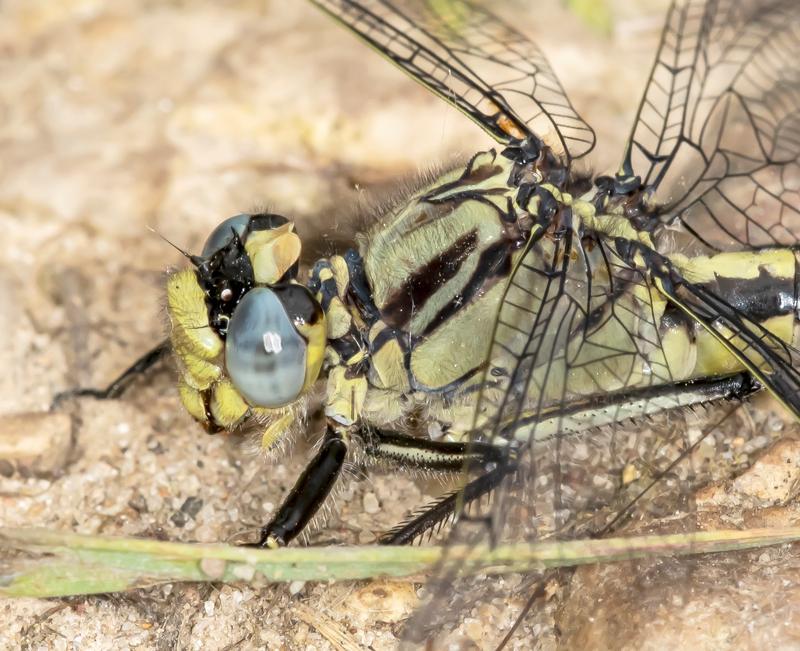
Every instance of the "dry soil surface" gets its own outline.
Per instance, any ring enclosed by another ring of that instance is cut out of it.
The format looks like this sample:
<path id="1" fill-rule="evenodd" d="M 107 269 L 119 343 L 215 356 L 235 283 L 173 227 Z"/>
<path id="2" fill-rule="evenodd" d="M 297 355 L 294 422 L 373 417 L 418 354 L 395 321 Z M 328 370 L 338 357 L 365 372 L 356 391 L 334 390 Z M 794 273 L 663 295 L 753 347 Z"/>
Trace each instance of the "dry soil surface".
<path id="1" fill-rule="evenodd" d="M 352 218 L 366 191 L 379 197 L 411 175 L 491 145 L 481 130 L 407 79 L 307 4 L 245 0 L 225 3 L 68 0 L 56 3 L 9 0 L 0 18 L 0 326 L 6 337 L 0 358 L 0 523 L 97 534 L 148 536 L 181 541 L 221 541 L 265 521 L 302 467 L 309 443 L 299 442 L 292 454 L 268 466 L 225 436 L 206 436 L 180 409 L 169 364 L 117 401 L 85 399 L 48 414 L 52 395 L 68 387 L 104 384 L 164 335 L 162 291 L 165 269 L 183 265 L 182 256 L 155 233 L 196 252 L 212 228 L 226 216 L 263 207 L 292 216 L 306 239 L 306 260 L 342 248 L 358 226 Z M 149 649 L 395 649 L 400 624 L 419 601 L 415 582 L 329 584 L 295 584 L 256 589 L 246 586 L 170 585 L 118 595 L 0 602 L 0 648 Z M 722 564 L 677 565 L 667 573 L 632 564 L 584 569 L 524 626 L 510 647 L 756 648 L 768 639 L 784 649 L 799 646 L 797 564 L 791 550 L 781 548 L 729 558 Z M 599 133 L 594 169 L 609 172 L 616 165 L 650 62 L 666 0 L 609 3 L 613 28 L 607 35 L 594 30 L 554 0 L 532 3 L 516 0 L 506 7 L 547 53 L 577 106 Z M 371 543 L 433 488 L 404 477 L 380 475 L 349 479 L 332 518 L 311 540 Z M 450 638 L 457 648 L 492 648 L 522 601 L 486 603 Z M 755 422 L 766 444 L 784 427 L 761 402 Z M 791 523 L 794 512 L 788 507 L 750 518 Z M 709 503 L 728 510 L 735 490 L 709 494 Z M 769 504 L 783 504 L 794 495 L 790 490 Z M 790 445 L 774 454 L 798 455 Z"/>

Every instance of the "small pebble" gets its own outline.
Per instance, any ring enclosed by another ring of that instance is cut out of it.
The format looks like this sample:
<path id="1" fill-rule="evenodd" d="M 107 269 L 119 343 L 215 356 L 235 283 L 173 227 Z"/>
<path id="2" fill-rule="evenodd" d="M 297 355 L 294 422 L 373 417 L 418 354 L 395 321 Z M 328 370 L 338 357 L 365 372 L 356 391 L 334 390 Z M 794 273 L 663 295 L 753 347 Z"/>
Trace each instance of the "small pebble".
<path id="1" fill-rule="evenodd" d="M 362 529 L 358 534 L 358 544 L 365 545 L 371 544 L 375 544 L 378 539 L 375 533 L 366 529 Z"/>
<path id="2" fill-rule="evenodd" d="M 376 580 L 357 590 L 349 596 L 344 605 L 346 609 L 358 614 L 368 614 L 370 620 L 387 623 L 396 623 L 404 621 L 414 610 L 419 604 L 419 598 L 412 583 Z"/>
<path id="3" fill-rule="evenodd" d="M 364 494 L 363 501 L 363 508 L 366 513 L 372 515 L 377 514 L 380 510 L 380 504 L 375 494 L 371 492 Z"/>
<path id="4" fill-rule="evenodd" d="M 470 618 L 465 621 L 464 629 L 469 638 L 475 642 L 480 642 L 483 637 L 483 624 L 476 619 Z"/>
<path id="5" fill-rule="evenodd" d="M 14 466 L 8 461 L 4 459 L 0 459 L 0 475 L 7 478 L 11 477 L 14 473 Z"/>
<path id="6" fill-rule="evenodd" d="M 221 579 L 224 575 L 226 567 L 226 561 L 222 559 L 210 558 L 203 558 L 200 562 L 200 567 L 204 574 L 212 580 L 216 580 Z"/>
<path id="7" fill-rule="evenodd" d="M 634 464 L 627 464 L 623 470 L 622 475 L 622 479 L 623 485 L 627 485 L 640 478 L 641 474 L 638 469 Z"/>
<path id="8" fill-rule="evenodd" d="M 179 510 L 191 518 L 194 519 L 203 506 L 203 501 L 201 498 L 194 496 L 190 496 L 185 500 Z"/>
<path id="9" fill-rule="evenodd" d="M 8 476 L 9 466 L 13 466 L 21 476 L 48 475 L 65 467 L 71 447 L 71 423 L 68 415 L 61 412 L 5 414 L 0 421 L 0 458 L 6 462 L 3 467 L 2 474 Z"/>
<path id="10" fill-rule="evenodd" d="M 255 568 L 250 565 L 238 565 L 234 567 L 232 572 L 235 577 L 242 580 L 246 581 L 250 581 L 254 578 L 255 574 Z"/>
<path id="11" fill-rule="evenodd" d="M 142 494 L 137 492 L 133 496 L 128 502 L 128 506 L 134 510 L 139 513 L 146 513 L 148 510 L 148 506 L 145 498 Z"/>

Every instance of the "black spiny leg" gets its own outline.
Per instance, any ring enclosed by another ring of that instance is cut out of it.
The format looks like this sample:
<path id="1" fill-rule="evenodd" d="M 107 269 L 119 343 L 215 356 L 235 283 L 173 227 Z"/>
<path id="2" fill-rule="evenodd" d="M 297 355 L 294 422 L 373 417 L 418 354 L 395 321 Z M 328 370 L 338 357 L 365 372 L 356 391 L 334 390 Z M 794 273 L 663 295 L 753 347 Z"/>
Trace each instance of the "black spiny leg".
<path id="1" fill-rule="evenodd" d="M 79 388 L 67 390 L 56 394 L 51 404 L 51 410 L 57 409 L 65 400 L 75 397 L 92 397 L 103 400 L 116 398 L 120 396 L 137 376 L 145 373 L 158 362 L 169 354 L 171 348 L 169 340 L 165 340 L 143 355 L 104 389 L 90 388 Z"/>
<path id="2" fill-rule="evenodd" d="M 367 431 L 361 433 L 367 443 L 366 451 L 370 456 L 408 469 L 451 472 L 466 470 L 482 473 L 461 489 L 445 496 L 427 507 L 415 517 L 384 534 L 379 540 L 379 544 L 409 544 L 427 532 L 445 522 L 473 501 L 492 492 L 506 476 L 516 471 L 515 452 L 511 449 L 478 442 L 469 443 L 434 441 L 387 431 Z"/>
<path id="3" fill-rule="evenodd" d="M 471 481 L 463 489 L 453 492 L 424 508 L 422 512 L 414 517 L 382 535 L 378 542 L 383 545 L 397 545 L 410 544 L 435 527 L 439 526 L 465 507 L 470 503 L 492 492 L 502 481 L 507 475 L 513 473 L 516 469 L 516 464 L 503 464 Z"/>
<path id="4" fill-rule="evenodd" d="M 347 447 L 340 433 L 329 425 L 320 450 L 304 470 L 271 522 L 262 528 L 259 541 L 255 546 L 273 548 L 284 546 L 299 534 L 308 523 L 325 500 L 338 477 L 346 457 Z"/>

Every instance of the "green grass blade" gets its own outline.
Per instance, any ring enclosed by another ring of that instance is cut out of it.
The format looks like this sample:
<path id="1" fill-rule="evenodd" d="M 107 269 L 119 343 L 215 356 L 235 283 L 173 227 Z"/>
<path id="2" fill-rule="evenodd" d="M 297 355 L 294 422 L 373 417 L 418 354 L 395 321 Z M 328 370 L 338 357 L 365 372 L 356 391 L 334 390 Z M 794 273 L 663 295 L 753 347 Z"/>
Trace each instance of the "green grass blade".
<path id="1" fill-rule="evenodd" d="M 493 549 L 486 547 L 395 547 L 385 546 L 314 547 L 261 550 L 232 546 L 165 542 L 145 539 L 91 536 L 45 530 L 0 528 L 0 597 L 26 596 L 45 597 L 113 592 L 177 581 L 246 582 L 256 584 L 301 580 L 320 581 L 415 576 L 431 570 L 444 559 L 458 563 L 465 573 L 503 573 L 616 561 L 655 556 L 713 553 L 787 543 L 800 540 L 800 527 L 791 527 L 602 539 L 501 545 Z"/>

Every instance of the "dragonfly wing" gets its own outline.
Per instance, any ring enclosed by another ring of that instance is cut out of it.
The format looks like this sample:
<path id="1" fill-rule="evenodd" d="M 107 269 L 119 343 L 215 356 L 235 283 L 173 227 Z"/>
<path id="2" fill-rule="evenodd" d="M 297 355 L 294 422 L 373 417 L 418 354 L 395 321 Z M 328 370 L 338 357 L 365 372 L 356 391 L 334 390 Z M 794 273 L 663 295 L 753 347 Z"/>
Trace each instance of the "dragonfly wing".
<path id="1" fill-rule="evenodd" d="M 595 134 L 576 112 L 541 50 L 521 33 L 479 5 L 468 0 L 441 2 L 434 0 L 409 0 L 399 3 L 382 0 L 311 0 L 318 6 L 331 15 L 417 81 L 467 115 L 500 143 L 507 144 L 532 136 L 539 138 L 550 136 L 561 153 L 569 159 L 581 158 L 595 145 Z"/>
<path id="2" fill-rule="evenodd" d="M 637 427 L 618 426 L 621 422 L 686 404 L 680 394 L 661 390 L 681 384 L 680 368 L 664 357 L 661 325 L 667 300 L 648 279 L 648 270 L 635 267 L 618 254 L 615 243 L 596 233 L 566 230 L 554 238 L 552 230 L 536 232 L 517 265 L 500 309 L 476 415 L 475 439 L 516 446 L 518 471 L 508 477 L 487 503 L 474 503 L 452 529 L 447 544 L 472 545 L 586 536 L 601 531 L 638 496 L 643 482 L 668 470 L 688 446 L 682 427 L 657 435 Z M 420 609 L 409 623 L 409 630 L 420 635 L 414 642 L 465 617 L 469 611 L 505 592 L 531 587 L 527 583 L 478 580 L 460 577 L 461 562 L 445 560 L 428 588 L 438 606 Z M 657 487 L 636 512 L 658 515 L 675 510 L 675 494 L 689 491 L 684 480 Z M 620 486 L 623 469 L 635 459 L 642 479 Z M 576 419 L 575 405 L 580 403 L 602 429 Z M 590 428 L 592 436 L 567 436 Z M 632 386 L 638 391 L 634 400 L 629 392 Z"/>
<path id="3" fill-rule="evenodd" d="M 661 322 L 666 303 L 649 281 L 646 269 L 636 267 L 619 255 L 613 241 L 586 228 L 579 233 L 569 230 L 555 239 L 549 234 L 531 242 L 511 276 L 497 319 L 486 373 L 476 409 L 475 434 L 497 442 L 499 438 L 525 445 L 584 429 L 569 423 L 570 404 L 585 403 L 630 389 L 669 385 L 682 381 L 684 370 L 664 357 Z M 613 422 L 615 414 L 607 414 L 607 420 Z"/>
<path id="4" fill-rule="evenodd" d="M 760 0 L 747 2 L 692 0 L 675 0 L 670 9 L 652 72 L 638 111 L 621 170 L 621 177 L 640 176 L 663 225 L 680 223 L 702 243 L 716 250 L 795 244 L 800 238 L 800 69 L 800 11 L 795 0 Z"/>

